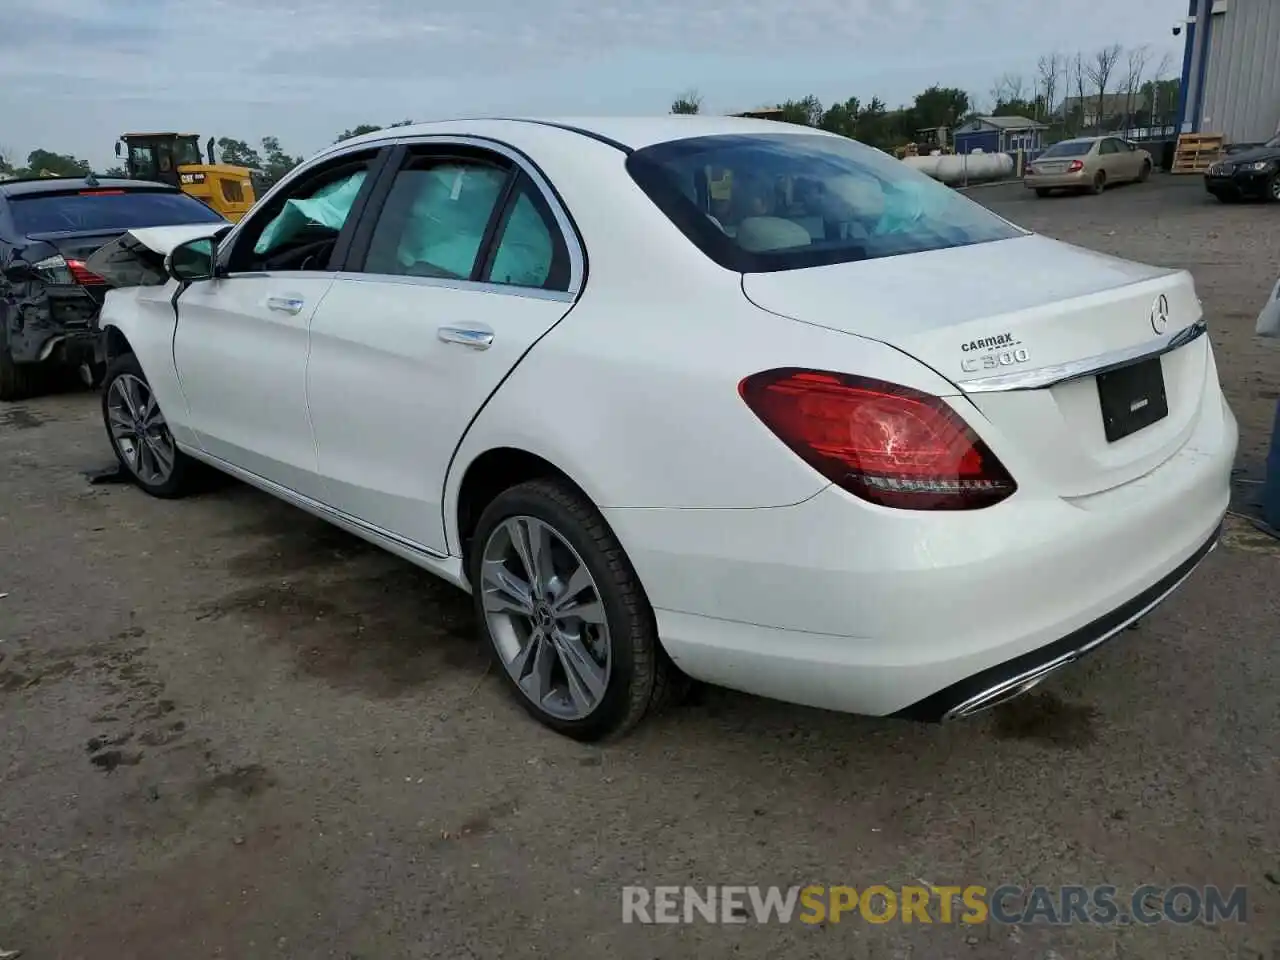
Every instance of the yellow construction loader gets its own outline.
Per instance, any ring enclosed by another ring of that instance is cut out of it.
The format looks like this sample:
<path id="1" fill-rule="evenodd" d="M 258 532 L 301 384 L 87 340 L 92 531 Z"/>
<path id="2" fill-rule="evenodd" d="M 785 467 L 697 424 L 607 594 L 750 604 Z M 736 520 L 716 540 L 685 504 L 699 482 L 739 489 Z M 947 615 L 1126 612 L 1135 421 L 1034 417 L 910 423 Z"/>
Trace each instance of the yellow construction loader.
<path id="1" fill-rule="evenodd" d="M 168 183 L 206 204 L 229 221 L 236 222 L 253 206 L 255 196 L 251 170 L 245 167 L 216 163 L 214 153 L 214 139 L 210 138 L 207 145 L 207 159 L 201 154 L 198 135 L 174 133 L 125 133 L 116 144 L 116 155 L 125 159 L 126 169 L 130 178 Z"/>

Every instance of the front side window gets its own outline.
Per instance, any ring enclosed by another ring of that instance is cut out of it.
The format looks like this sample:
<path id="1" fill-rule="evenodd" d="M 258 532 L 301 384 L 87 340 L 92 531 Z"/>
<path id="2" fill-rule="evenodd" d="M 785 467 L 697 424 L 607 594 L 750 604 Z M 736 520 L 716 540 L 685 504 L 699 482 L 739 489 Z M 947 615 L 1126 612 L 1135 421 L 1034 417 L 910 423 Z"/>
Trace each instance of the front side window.
<path id="1" fill-rule="evenodd" d="M 479 160 L 418 158 L 398 173 L 375 226 L 364 265 L 365 273 L 449 279 L 471 279 L 491 219 L 503 195 L 509 175 L 506 169 Z"/>
<path id="2" fill-rule="evenodd" d="M 237 240 L 229 267 L 232 272 L 300 270 L 326 270 L 337 242 L 365 183 L 372 157 L 353 160 L 314 176 L 305 176 L 295 189 L 273 199 L 271 207 L 254 217 Z"/>
<path id="3" fill-rule="evenodd" d="M 870 259 L 995 241 L 1023 235 L 1021 231 L 964 196 L 880 151 L 845 138 L 812 134 L 712 135 L 663 143 L 636 151 L 627 159 L 628 170 L 639 186 L 702 251 L 724 267 L 743 272 L 764 272 Z"/>

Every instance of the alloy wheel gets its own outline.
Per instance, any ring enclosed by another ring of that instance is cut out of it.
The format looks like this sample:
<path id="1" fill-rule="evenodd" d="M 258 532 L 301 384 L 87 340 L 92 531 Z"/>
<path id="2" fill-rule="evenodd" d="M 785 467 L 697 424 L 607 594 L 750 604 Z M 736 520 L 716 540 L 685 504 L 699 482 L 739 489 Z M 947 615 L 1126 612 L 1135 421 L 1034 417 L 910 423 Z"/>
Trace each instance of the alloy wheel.
<path id="1" fill-rule="evenodd" d="M 123 373 L 112 381 L 108 391 L 107 404 L 108 423 L 112 438 L 127 465 L 143 483 L 154 486 L 164 484 L 173 473 L 177 457 L 176 445 L 155 397 L 147 383 L 133 374 Z"/>
<path id="2" fill-rule="evenodd" d="M 1273 201 L 1280 201 L 1280 174 L 1272 178 L 1269 185 L 1270 189 L 1270 196 Z"/>
<path id="3" fill-rule="evenodd" d="M 590 715 L 599 705 L 607 690 L 611 669 L 611 649 L 609 628 L 601 592 L 581 556 L 553 526 L 533 516 L 512 516 L 497 525 L 485 544 L 481 562 L 480 588 L 488 631 L 502 664 L 525 696 L 544 712 L 560 720 L 580 720 Z"/>

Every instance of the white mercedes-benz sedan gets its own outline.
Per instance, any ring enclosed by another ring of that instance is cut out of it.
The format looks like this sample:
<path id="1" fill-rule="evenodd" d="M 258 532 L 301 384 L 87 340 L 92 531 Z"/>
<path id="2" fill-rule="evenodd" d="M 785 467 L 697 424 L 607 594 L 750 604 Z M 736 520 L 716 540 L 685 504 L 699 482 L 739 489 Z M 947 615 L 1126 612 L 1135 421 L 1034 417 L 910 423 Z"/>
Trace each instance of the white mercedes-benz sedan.
<path id="1" fill-rule="evenodd" d="M 182 494 L 203 465 L 226 472 L 383 547 L 471 592 L 479 629 L 524 707 L 552 729 L 585 740 L 620 735 L 685 677 L 820 708 L 930 720 L 963 717 L 1012 697 L 1112 637 L 1172 593 L 1217 544 L 1238 432 L 1222 394 L 1200 302 L 1187 272 L 1132 263 L 1031 234 L 875 149 L 804 127 L 736 118 L 664 117 L 570 121 L 500 119 L 441 122 L 386 130 L 336 145 L 298 167 L 234 227 L 140 230 L 101 250 L 89 267 L 117 282 L 100 317 L 111 360 L 102 395 L 106 429 L 122 464 L 141 488 L 163 498 Z"/>

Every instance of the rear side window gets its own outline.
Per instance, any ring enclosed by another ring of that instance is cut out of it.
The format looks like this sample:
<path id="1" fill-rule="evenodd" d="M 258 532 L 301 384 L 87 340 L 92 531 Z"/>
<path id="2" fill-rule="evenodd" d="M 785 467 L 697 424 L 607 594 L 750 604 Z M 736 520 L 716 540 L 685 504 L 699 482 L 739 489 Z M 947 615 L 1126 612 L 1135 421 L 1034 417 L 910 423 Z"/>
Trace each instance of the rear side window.
<path id="1" fill-rule="evenodd" d="M 503 196 L 509 174 L 507 170 L 478 160 L 420 158 L 397 175 L 372 234 L 363 272 L 375 274 L 470 280 L 490 222 Z"/>
<path id="2" fill-rule="evenodd" d="M 1083 156 L 1089 153 L 1093 145 L 1093 141 L 1064 141 L 1053 145 L 1043 152 L 1040 158 L 1069 157 Z"/>
<path id="3" fill-rule="evenodd" d="M 723 267 L 742 272 L 767 272 L 870 259 L 995 241 L 1023 235 L 1018 229 L 967 198 L 880 151 L 842 137 L 802 134 L 719 135 L 668 142 L 634 152 L 626 162 L 633 179 L 694 244 Z"/>
<path id="4" fill-rule="evenodd" d="M 18 233 L 28 236 L 47 233 L 109 231 L 193 223 L 221 222 L 222 217 L 202 203 L 182 193 L 103 189 L 64 193 L 9 197 L 10 211 Z"/>

